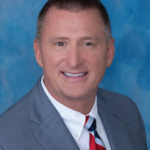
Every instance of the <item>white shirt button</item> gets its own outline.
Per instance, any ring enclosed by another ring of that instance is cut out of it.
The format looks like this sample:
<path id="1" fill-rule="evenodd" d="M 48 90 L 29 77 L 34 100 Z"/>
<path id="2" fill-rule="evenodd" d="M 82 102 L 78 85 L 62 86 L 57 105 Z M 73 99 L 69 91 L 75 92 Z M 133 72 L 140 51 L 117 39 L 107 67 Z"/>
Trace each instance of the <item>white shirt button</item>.
<path id="1" fill-rule="evenodd" d="M 101 131 L 101 129 L 102 128 L 98 127 L 98 131 Z"/>
<path id="2" fill-rule="evenodd" d="M 76 139 L 77 138 L 78 138 L 79 135 L 77 133 L 74 135 Z"/>

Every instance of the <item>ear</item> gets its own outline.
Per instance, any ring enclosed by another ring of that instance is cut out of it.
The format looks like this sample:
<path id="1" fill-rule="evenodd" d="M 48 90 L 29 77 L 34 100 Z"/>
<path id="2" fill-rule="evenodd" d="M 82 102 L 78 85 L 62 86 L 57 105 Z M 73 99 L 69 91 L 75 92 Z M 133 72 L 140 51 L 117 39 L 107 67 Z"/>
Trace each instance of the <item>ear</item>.
<path id="1" fill-rule="evenodd" d="M 39 43 L 37 39 L 35 39 L 34 42 L 34 48 L 36 60 L 40 67 L 41 66 L 42 68 L 43 65 L 42 64 L 41 51 Z"/>
<path id="2" fill-rule="evenodd" d="M 114 56 L 115 49 L 114 44 L 115 40 L 112 38 L 111 38 L 108 44 L 107 55 L 107 63 L 106 67 L 109 67 L 112 63 Z"/>

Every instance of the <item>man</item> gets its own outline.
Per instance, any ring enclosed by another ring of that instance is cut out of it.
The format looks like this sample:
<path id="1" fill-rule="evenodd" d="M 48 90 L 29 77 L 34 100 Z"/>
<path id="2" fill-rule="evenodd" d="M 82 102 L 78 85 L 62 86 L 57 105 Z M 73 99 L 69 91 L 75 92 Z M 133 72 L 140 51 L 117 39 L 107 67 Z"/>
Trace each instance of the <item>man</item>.
<path id="1" fill-rule="evenodd" d="M 141 116 L 135 104 L 128 98 L 119 94 L 108 91 L 102 89 L 98 89 L 98 85 L 101 81 L 105 72 L 106 67 L 110 66 L 112 62 L 114 54 L 114 40 L 111 36 L 110 23 L 107 12 L 99 0 L 52 0 L 47 2 L 41 11 L 38 18 L 36 38 L 34 42 L 34 46 L 36 59 L 39 65 L 43 68 L 44 74 L 39 80 L 32 90 L 18 102 L 3 114 L 0 119 L 0 150 L 87 150 L 147 150 L 145 131 Z"/>

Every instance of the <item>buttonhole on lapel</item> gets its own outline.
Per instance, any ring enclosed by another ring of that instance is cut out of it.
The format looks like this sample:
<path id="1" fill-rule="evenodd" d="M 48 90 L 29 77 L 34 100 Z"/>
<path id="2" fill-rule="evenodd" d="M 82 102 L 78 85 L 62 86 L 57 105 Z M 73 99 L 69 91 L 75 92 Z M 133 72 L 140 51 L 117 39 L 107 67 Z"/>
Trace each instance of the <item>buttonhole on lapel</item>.
<path id="1" fill-rule="evenodd" d="M 118 117 L 114 114 L 111 114 L 115 117 Z"/>

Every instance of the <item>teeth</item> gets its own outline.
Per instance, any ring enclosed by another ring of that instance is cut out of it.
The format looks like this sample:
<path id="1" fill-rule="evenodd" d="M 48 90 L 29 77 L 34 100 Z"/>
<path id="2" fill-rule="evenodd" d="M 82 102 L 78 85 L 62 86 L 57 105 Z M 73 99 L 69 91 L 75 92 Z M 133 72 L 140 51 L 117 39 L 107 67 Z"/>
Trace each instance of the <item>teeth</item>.
<path id="1" fill-rule="evenodd" d="M 71 77 L 80 77 L 85 75 L 85 73 L 80 73 L 76 74 L 66 73 L 64 72 L 65 75 Z"/>

